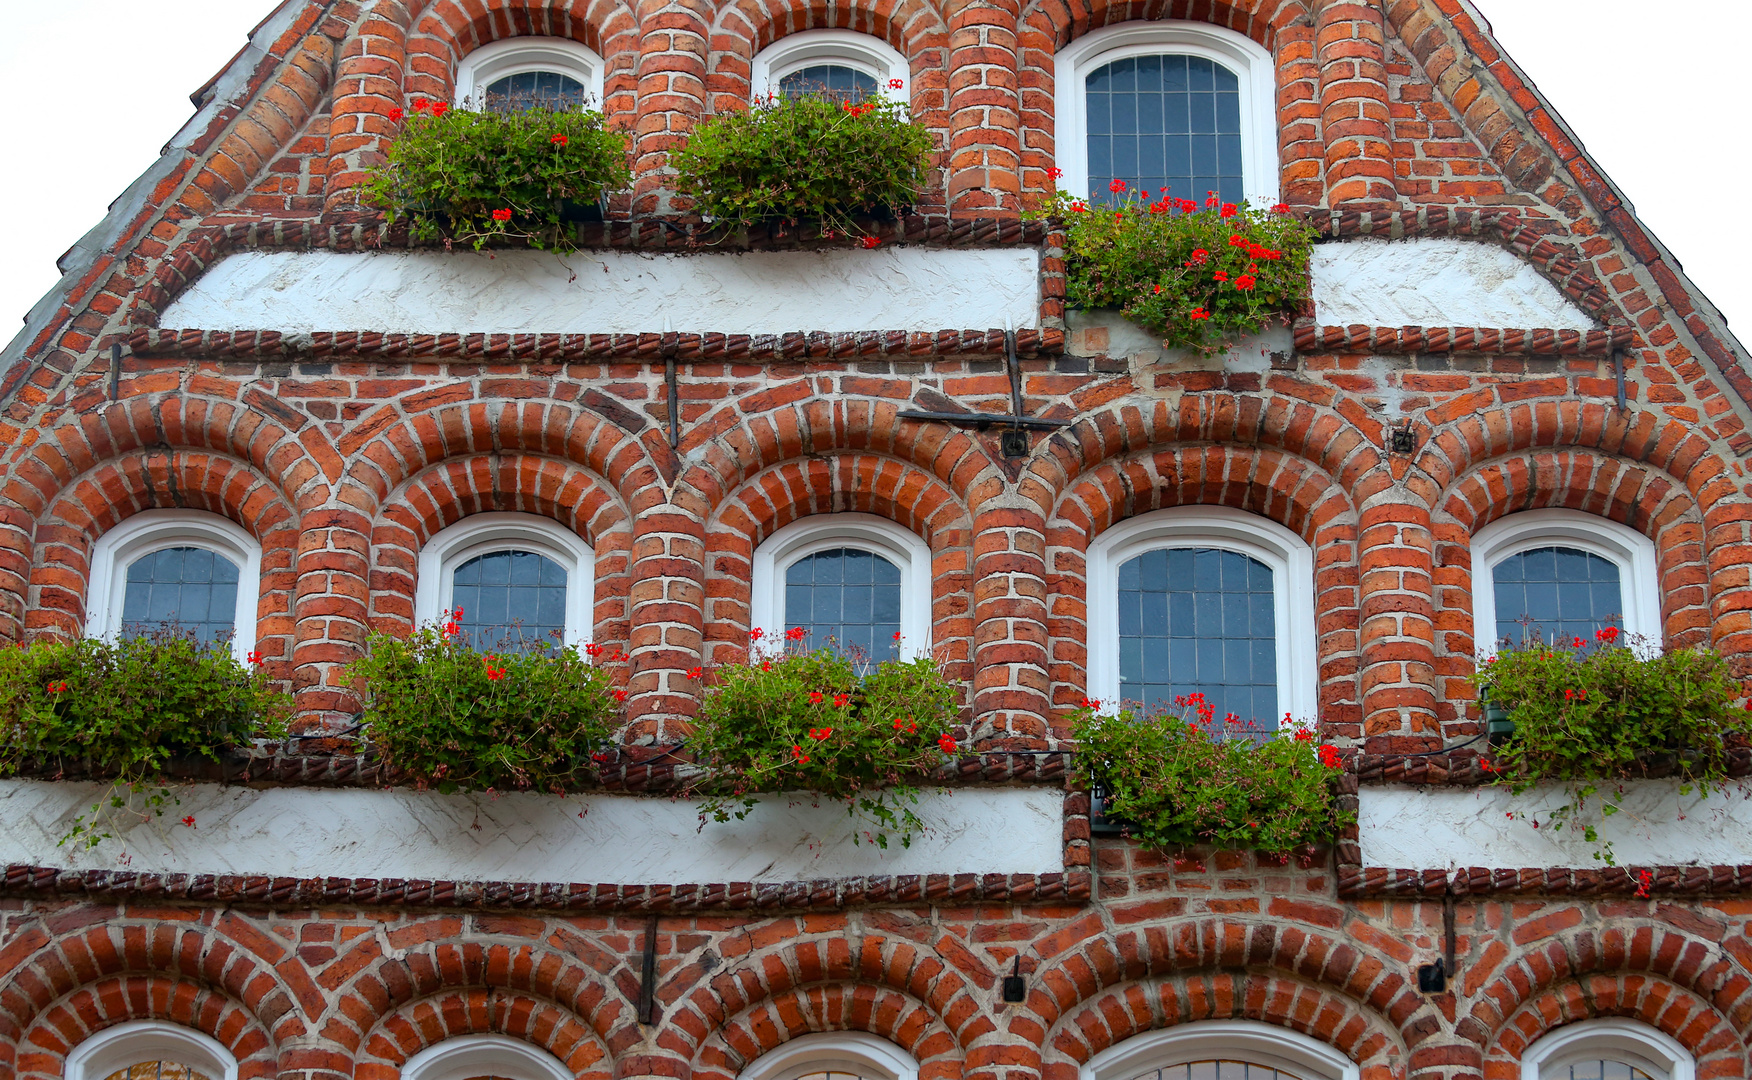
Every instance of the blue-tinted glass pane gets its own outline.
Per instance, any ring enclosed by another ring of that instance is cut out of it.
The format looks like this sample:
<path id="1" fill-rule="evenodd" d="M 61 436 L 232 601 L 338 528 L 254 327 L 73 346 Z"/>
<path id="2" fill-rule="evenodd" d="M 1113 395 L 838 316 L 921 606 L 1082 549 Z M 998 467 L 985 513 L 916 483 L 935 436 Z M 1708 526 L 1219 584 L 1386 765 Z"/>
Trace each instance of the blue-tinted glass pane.
<path id="1" fill-rule="evenodd" d="M 1270 568 L 1239 553 L 1207 548 L 1184 548 L 1146 552 L 1119 567 L 1121 697 L 1144 702 L 1146 708 L 1171 705 L 1173 697 L 1202 691 L 1220 718 L 1231 711 L 1260 730 L 1276 729 L 1277 693 L 1274 584 Z"/>
<path id="2" fill-rule="evenodd" d="M 576 108 L 584 103 L 585 89 L 582 83 L 566 75 L 556 72 L 527 72 L 504 77 L 489 84 L 485 96 L 485 106 L 491 112 L 509 112 L 534 107 L 557 109 Z"/>
<path id="3" fill-rule="evenodd" d="M 838 101 L 861 101 L 877 92 L 877 84 L 874 77 L 842 65 L 812 65 L 782 77 L 778 91 L 785 97 L 795 97 L 810 94 L 816 94 Z"/>
<path id="4" fill-rule="evenodd" d="M 1130 190 L 1146 187 L 1156 199 L 1165 186 L 1178 197 L 1203 200 L 1209 191 L 1217 191 L 1225 201 L 1238 202 L 1242 194 L 1239 83 L 1235 73 L 1207 59 L 1174 55 L 1127 58 L 1095 70 L 1085 80 L 1090 196 L 1111 201 L 1110 182 L 1123 179 Z"/>
<path id="5" fill-rule="evenodd" d="M 459 621 L 464 639 L 478 648 L 509 651 L 554 645 L 564 636 L 568 576 L 565 568 L 537 552 L 505 551 L 476 556 L 456 568 L 452 581 L 452 605 L 465 612 Z"/>
<path id="6" fill-rule="evenodd" d="M 239 568 L 227 559 L 207 549 L 191 547 L 168 548 L 137 559 L 128 567 L 123 599 L 122 626 L 124 634 L 138 634 L 168 623 L 195 634 L 203 643 L 228 639 L 234 634 Z"/>
<path id="7" fill-rule="evenodd" d="M 1574 1063 L 1567 1069 L 1567 1080 L 1654 1080 L 1646 1072 L 1625 1062 L 1605 1060 Z"/>
<path id="8" fill-rule="evenodd" d="M 791 564 L 786 571 L 785 628 L 803 627 L 809 633 L 806 642 L 811 648 L 831 646 L 882 660 L 897 656 L 896 634 L 900 632 L 901 585 L 899 567 L 874 552 L 853 548 L 838 548 L 814 553 Z"/>
<path id="9" fill-rule="evenodd" d="M 1518 643 L 1531 636 L 1548 643 L 1579 638 L 1592 642 L 1595 632 L 1608 625 L 1622 625 L 1622 596 L 1618 567 L 1608 559 L 1580 550 L 1552 546 L 1518 553 L 1499 562 L 1493 569 L 1492 589 L 1495 597 L 1498 639 Z"/>

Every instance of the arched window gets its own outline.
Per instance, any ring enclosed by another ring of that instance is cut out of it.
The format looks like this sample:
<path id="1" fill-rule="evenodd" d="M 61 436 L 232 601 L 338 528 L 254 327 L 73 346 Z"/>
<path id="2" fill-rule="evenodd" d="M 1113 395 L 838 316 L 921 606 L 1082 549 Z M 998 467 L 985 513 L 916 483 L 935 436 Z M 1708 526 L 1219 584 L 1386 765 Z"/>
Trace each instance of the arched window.
<path id="1" fill-rule="evenodd" d="M 862 653 L 876 660 L 927 653 L 930 647 L 931 562 L 930 550 L 915 534 L 887 520 L 866 514 L 838 513 L 813 516 L 780 528 L 755 551 L 752 580 L 752 621 L 770 641 L 798 626 L 810 632 L 804 643 L 813 648 L 830 644 Z"/>
<path id="2" fill-rule="evenodd" d="M 426 1048 L 413 1056 L 401 1068 L 401 1080 L 573 1080 L 573 1073 L 549 1053 L 523 1041 L 499 1035 L 471 1035 L 450 1039 Z"/>
<path id="3" fill-rule="evenodd" d="M 1312 551 L 1291 531 L 1258 516 L 1220 507 L 1181 507 L 1142 515 L 1109 528 L 1090 545 L 1088 561 L 1088 674 L 1090 695 L 1105 702 L 1136 701 L 1148 708 L 1169 705 L 1175 696 L 1202 692 L 1220 717 L 1233 712 L 1256 730 L 1273 731 L 1284 712 L 1310 719 L 1316 715 Z"/>
<path id="4" fill-rule="evenodd" d="M 237 1080 L 237 1064 L 231 1053 L 215 1039 L 198 1031 L 159 1021 L 135 1021 L 107 1028 L 82 1042 L 67 1055 L 63 1074 L 66 1080 Z"/>
<path id="5" fill-rule="evenodd" d="M 549 37 L 520 37 L 497 41 L 470 52 L 458 63 L 455 104 L 492 111 L 507 111 L 533 106 L 561 109 L 600 105 L 603 99 L 603 61 L 595 52 L 572 40 Z"/>
<path id="6" fill-rule="evenodd" d="M 1631 1021 L 1613 1018 L 1582 1021 L 1552 1030 L 1529 1047 L 1522 1059 L 1521 1080 L 1695 1080 L 1695 1062 L 1679 1042 L 1648 1026 Z"/>
<path id="7" fill-rule="evenodd" d="M 861 1032 L 825 1032 L 801 1035 L 760 1056 L 745 1069 L 738 1080 L 917 1080 L 918 1065 L 911 1055 L 887 1040 Z"/>
<path id="8" fill-rule="evenodd" d="M 594 586 L 592 550 L 580 537 L 547 518 L 517 513 L 489 513 L 470 516 L 434 535 L 420 554 L 415 604 L 416 620 L 422 624 L 444 621 L 444 613 L 462 609 L 460 623 L 466 640 L 478 648 L 502 649 L 538 648 L 548 644 L 579 644 L 590 638 Z"/>
<path id="9" fill-rule="evenodd" d="M 1296 1032 L 1250 1021 L 1200 1021 L 1138 1035 L 1097 1054 L 1080 1069 L 1080 1080 L 1359 1080 L 1358 1067 L 1336 1048 Z"/>
<path id="10" fill-rule="evenodd" d="M 1063 47 L 1055 57 L 1056 155 L 1063 189 L 1079 197 L 1110 199 L 1109 184 L 1117 178 L 1130 189 L 1147 188 L 1153 200 L 1164 186 L 1177 198 L 1202 200 L 1213 190 L 1225 201 L 1277 201 L 1278 171 L 1274 65 L 1268 52 L 1243 34 L 1200 23 L 1167 20 L 1121 24 L 1088 34 Z"/>
<path id="11" fill-rule="evenodd" d="M 1472 540 L 1473 596 L 1476 646 L 1482 654 L 1494 652 L 1502 642 L 1518 643 L 1531 634 L 1548 643 L 1580 637 L 1591 641 L 1598 630 L 1610 625 L 1657 642 L 1661 636 L 1656 557 L 1652 541 L 1632 529 L 1598 517 L 1567 510 L 1537 510 L 1508 515 L 1481 529 Z"/>
<path id="12" fill-rule="evenodd" d="M 789 34 L 758 54 L 753 61 L 751 76 L 752 92 L 760 97 L 772 92 L 790 96 L 805 93 L 822 93 L 845 100 L 862 100 L 874 93 L 906 101 L 910 73 L 905 58 L 885 42 L 869 35 L 844 30 L 822 29 Z"/>
<path id="13" fill-rule="evenodd" d="M 132 636 L 170 625 L 208 642 L 229 640 L 239 660 L 255 649 L 255 622 L 260 593 L 261 545 L 230 520 L 200 511 L 156 510 L 139 513 L 101 536 L 93 547 L 86 633 L 106 637 Z"/>

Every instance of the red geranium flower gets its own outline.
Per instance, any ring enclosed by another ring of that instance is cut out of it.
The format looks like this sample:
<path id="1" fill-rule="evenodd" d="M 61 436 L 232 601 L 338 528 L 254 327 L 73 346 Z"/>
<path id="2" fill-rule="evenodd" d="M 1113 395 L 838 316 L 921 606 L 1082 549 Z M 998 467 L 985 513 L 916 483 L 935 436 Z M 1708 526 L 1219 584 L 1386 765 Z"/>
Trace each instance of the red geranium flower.
<path id="1" fill-rule="evenodd" d="M 1116 193 L 1123 193 L 1126 189 L 1126 184 L 1123 180 L 1115 179 L 1110 182 L 1109 187 L 1110 192 Z"/>
<path id="2" fill-rule="evenodd" d="M 492 215 L 495 221 L 504 222 L 510 221 L 513 215 L 512 209 L 507 208 L 495 209 Z"/>
<path id="3" fill-rule="evenodd" d="M 888 82 L 888 89 L 897 90 L 904 88 L 904 80 L 899 78 L 891 78 Z"/>
<path id="4" fill-rule="evenodd" d="M 1059 179 L 1064 175 L 1063 170 L 1055 166 L 1047 169 L 1048 177 L 1054 179 Z"/>
<path id="5" fill-rule="evenodd" d="M 861 241 L 862 245 L 865 249 L 873 249 L 880 246 L 881 241 L 878 237 L 872 236 L 864 236 Z"/>
<path id="6" fill-rule="evenodd" d="M 800 745 L 794 744 L 792 748 L 792 754 L 795 760 L 799 763 L 806 763 L 810 760 L 809 756 L 804 754 Z"/>
<path id="7" fill-rule="evenodd" d="M 808 634 L 808 629 L 801 627 L 795 627 L 786 631 L 785 638 L 789 641 L 802 641 Z"/>
<path id="8" fill-rule="evenodd" d="M 629 696 L 627 690 L 614 690 L 611 694 L 618 703 L 625 703 Z"/>
<path id="9" fill-rule="evenodd" d="M 1094 699 L 1085 697 L 1081 703 L 1081 707 L 1093 710 L 1099 710 L 1102 702 L 1098 699 Z"/>
<path id="10" fill-rule="evenodd" d="M 1195 321 L 1206 320 L 1210 317 L 1208 313 L 1203 307 L 1198 307 L 1191 310 L 1188 314 L 1188 318 Z"/>
<path id="11" fill-rule="evenodd" d="M 192 815 L 188 815 L 181 819 L 181 824 L 192 829 L 196 827 L 196 818 Z"/>
<path id="12" fill-rule="evenodd" d="M 1323 745 L 1318 748 L 1317 752 L 1321 764 L 1328 768 L 1342 768 L 1342 758 L 1338 751 L 1330 745 Z"/>
<path id="13" fill-rule="evenodd" d="M 1213 273 L 1213 280 L 1220 282 L 1225 282 L 1229 280 L 1229 276 L 1226 270 L 1218 270 Z"/>
<path id="14" fill-rule="evenodd" d="M 846 694 L 836 694 L 833 699 L 833 702 L 836 707 L 846 707 L 850 701 L 850 696 Z"/>
<path id="15" fill-rule="evenodd" d="M 815 691 L 808 694 L 808 699 L 810 704 L 820 704 L 825 700 L 825 695 L 819 691 Z"/>
<path id="16" fill-rule="evenodd" d="M 1292 208 L 1288 204 L 1280 203 L 1272 207 L 1272 212 L 1279 214 L 1288 214 Z"/>
<path id="17" fill-rule="evenodd" d="M 1255 278 L 1249 275 L 1244 274 L 1236 278 L 1234 284 L 1236 289 L 1244 291 L 1253 289 L 1255 285 Z"/>
<path id="18" fill-rule="evenodd" d="M 1238 212 L 1237 204 L 1227 203 L 1223 203 L 1220 212 L 1220 217 L 1225 218 L 1229 218 L 1235 216 Z"/>
<path id="19" fill-rule="evenodd" d="M 430 107 L 430 113 L 435 118 L 441 117 L 449 110 L 450 106 L 444 102 L 433 102 Z"/>
<path id="20" fill-rule="evenodd" d="M 947 754 L 955 752 L 958 746 L 957 742 L 952 735 L 946 733 L 938 737 L 938 745 L 941 751 Z"/>
<path id="21" fill-rule="evenodd" d="M 569 141 L 568 135 L 560 134 L 556 134 L 551 137 L 551 143 L 558 146 L 566 146 Z"/>
<path id="22" fill-rule="evenodd" d="M 687 672 L 687 677 L 692 680 L 699 680 L 703 678 L 703 667 L 694 667 Z"/>
<path id="23" fill-rule="evenodd" d="M 1071 203 L 1070 210 L 1075 213 L 1083 213 L 1087 211 L 1087 206 L 1083 201 L 1079 200 Z"/>
<path id="24" fill-rule="evenodd" d="M 393 123 L 399 123 L 403 120 L 404 116 L 403 110 L 399 108 L 391 108 L 387 115 L 388 119 Z"/>
<path id="25" fill-rule="evenodd" d="M 828 728 L 810 729 L 809 736 L 818 741 L 822 741 L 832 736 L 833 728 L 829 727 Z"/>
<path id="26" fill-rule="evenodd" d="M 247 662 L 252 665 L 260 665 L 263 661 L 263 657 L 261 651 L 252 651 L 247 654 Z"/>

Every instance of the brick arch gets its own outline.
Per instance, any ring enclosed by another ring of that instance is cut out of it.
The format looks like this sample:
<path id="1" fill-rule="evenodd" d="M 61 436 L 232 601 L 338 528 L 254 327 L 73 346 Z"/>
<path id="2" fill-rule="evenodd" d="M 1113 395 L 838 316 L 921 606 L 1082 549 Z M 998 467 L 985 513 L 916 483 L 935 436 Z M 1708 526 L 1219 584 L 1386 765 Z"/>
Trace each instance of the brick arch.
<path id="1" fill-rule="evenodd" d="M 1085 664 L 1087 644 L 1088 546 L 1099 534 L 1123 519 L 1174 506 L 1225 506 L 1258 514 L 1290 529 L 1308 542 L 1314 553 L 1321 711 L 1325 720 L 1354 707 L 1358 690 L 1355 670 L 1340 661 L 1357 648 L 1361 598 L 1353 569 L 1359 542 L 1358 511 L 1348 490 L 1315 462 L 1273 448 L 1197 443 L 1166 447 L 1103 460 L 1069 483 L 1048 518 L 1047 543 L 1049 586 L 1057 599 L 1051 633 L 1072 646 L 1056 655 L 1051 668 L 1054 705 L 1073 706 L 1087 695 L 1088 676 Z"/>
<path id="2" fill-rule="evenodd" d="M 475 513 L 514 511 L 550 518 L 583 538 L 594 548 L 596 592 L 593 623 L 604 630 L 600 640 L 625 645 L 632 527 L 631 515 L 618 493 L 600 474 L 569 461 L 535 454 L 497 453 L 448 458 L 432 465 L 396 488 L 373 523 L 371 535 L 372 571 L 371 623 L 374 629 L 404 633 L 412 628 L 419 553 L 433 534 Z"/>
<path id="3" fill-rule="evenodd" d="M 1587 449 L 1530 451 L 1484 463 L 1449 485 L 1436 509 L 1437 560 L 1450 580 L 1443 593 L 1442 616 L 1449 654 L 1470 658 L 1475 650 L 1471 624 L 1471 537 L 1486 525 L 1516 511 L 1550 508 L 1571 509 L 1620 523 L 1648 536 L 1655 544 L 1660 571 L 1664 629 L 1668 638 L 1685 645 L 1707 642 L 1709 634 L 1709 573 L 1705 558 L 1705 525 L 1698 503 L 1682 482 L 1658 468 Z"/>
<path id="4" fill-rule="evenodd" d="M 497 1034 L 520 1040 L 554 1056 L 579 1080 L 613 1080 L 615 1063 L 597 1033 L 577 1015 L 547 999 L 495 988 L 470 987 L 454 989 L 406 1003 L 380 1019 L 367 1035 L 352 1072 L 353 1080 L 398 1080 L 405 1063 L 418 1052 L 451 1039 L 471 1035 Z"/>
<path id="5" fill-rule="evenodd" d="M 8 1070 L 0 1060 L 0 1070 L 21 1080 L 60 1080 L 66 1055 L 85 1040 L 107 1028 L 131 1021 L 156 1020 L 177 1024 L 217 1039 L 237 1060 L 239 1080 L 272 1080 L 279 1075 L 276 1042 L 261 1018 L 228 994 L 199 983 L 162 975 L 132 975 L 109 978 L 80 987 L 41 1011 L 19 1041 L 15 1066 Z"/>
<path id="6" fill-rule="evenodd" d="M 1483 1049 L 1483 1067 L 1485 1076 L 1518 1076 L 1520 1060 L 1538 1039 L 1564 1025 L 1590 1019 L 1614 1017 L 1638 1021 L 1675 1039 L 1696 1058 L 1698 1076 L 1746 1076 L 1750 1065 L 1745 1030 L 1717 1011 L 1711 999 L 1656 975 L 1601 973 L 1550 985 L 1520 1005 Z"/>
<path id="7" fill-rule="evenodd" d="M 137 513 L 153 509 L 196 509 L 226 517 L 252 535 L 262 545 L 261 598 L 257 626 L 258 647 L 270 663 L 288 659 L 292 629 L 291 608 L 299 534 L 296 513 L 273 483 L 244 461 L 222 454 L 196 450 L 145 450 L 109 460 L 72 481 L 59 493 L 38 522 L 30 586 L 32 603 L 26 631 L 73 637 L 83 633 L 92 547 L 102 535 Z"/>
<path id="8" fill-rule="evenodd" d="M 603 57 L 605 65 L 605 115 L 632 115 L 633 67 L 630 59 L 638 50 L 638 19 L 625 0 L 485 0 L 464 6 L 441 0 L 418 6 L 407 27 L 407 54 L 404 84 L 406 94 L 448 100 L 454 95 L 456 64 L 471 51 L 494 41 L 523 36 L 557 37 L 581 43 Z"/>
<path id="9" fill-rule="evenodd" d="M 1210 23 L 1242 33 L 1270 51 L 1275 47 L 1277 31 L 1290 24 L 1310 17 L 1309 5 L 1303 0 L 1095 0 L 1080 4 L 1062 0 L 1035 0 L 1024 7 L 1022 15 L 1024 25 L 1049 31 L 1054 50 L 1091 31 L 1124 22 L 1180 19 Z"/>
<path id="10" fill-rule="evenodd" d="M 1508 1040 L 1529 1041 L 1538 1024 L 1554 1026 L 1564 1011 L 1590 995 L 1618 1010 L 1660 1008 L 1663 993 L 1677 991 L 1695 999 L 1741 1037 L 1752 1030 L 1752 980 L 1743 966 L 1721 948 L 1721 941 L 1656 921 L 1655 912 L 1633 915 L 1625 910 L 1620 918 L 1528 940 L 1470 996 L 1475 1004 L 1455 1022 L 1456 1033 L 1483 1049 L 1512 1044 Z M 1522 928 L 1538 925 L 1538 919 L 1524 918 L 1517 921 Z"/>
<path id="11" fill-rule="evenodd" d="M 905 1049 L 919 1063 L 919 1080 L 960 1080 L 964 1073 L 963 1050 L 947 1023 L 917 996 L 888 987 L 865 982 L 840 982 L 794 987 L 755 1003 L 736 1016 L 728 1019 L 701 1044 L 693 1063 L 690 1080 L 733 1080 L 759 1057 L 806 1033 L 853 1031 L 877 1035 Z"/>
<path id="12" fill-rule="evenodd" d="M 1364 1080 L 1386 1080 L 1398 1076 L 1404 1062 L 1405 1044 L 1397 1027 L 1365 1002 L 1296 976 L 1278 972 L 1224 971 L 1198 973 L 1112 985 L 1065 1014 L 1046 1036 L 1040 1070 L 1041 1080 L 1077 1080 L 1080 1067 L 1099 1053 L 1139 1034 L 1203 1020 L 1251 1020 L 1301 1033 L 1331 1045 L 1363 1066 Z"/>
<path id="13" fill-rule="evenodd" d="M 909 462 L 871 453 L 842 452 L 834 455 L 793 460 L 769 468 L 749 479 L 715 510 L 706 527 L 706 566 L 707 632 L 712 661 L 725 662 L 740 658 L 750 624 L 752 564 L 755 549 L 777 529 L 808 516 L 848 511 L 866 513 L 891 520 L 919 535 L 933 552 L 933 637 L 938 655 L 956 664 L 969 659 L 972 628 L 969 620 L 973 524 L 965 506 L 940 480 Z"/>
<path id="14" fill-rule="evenodd" d="M 811 29 L 846 29 L 878 37 L 906 57 L 913 76 L 912 108 L 920 116 L 943 108 L 949 30 L 937 5 L 927 0 L 904 0 L 894 5 L 849 0 L 823 5 L 794 0 L 738 0 L 719 9 L 714 22 L 706 91 L 715 111 L 745 103 L 752 94 L 751 65 L 754 56 L 788 34 Z"/>

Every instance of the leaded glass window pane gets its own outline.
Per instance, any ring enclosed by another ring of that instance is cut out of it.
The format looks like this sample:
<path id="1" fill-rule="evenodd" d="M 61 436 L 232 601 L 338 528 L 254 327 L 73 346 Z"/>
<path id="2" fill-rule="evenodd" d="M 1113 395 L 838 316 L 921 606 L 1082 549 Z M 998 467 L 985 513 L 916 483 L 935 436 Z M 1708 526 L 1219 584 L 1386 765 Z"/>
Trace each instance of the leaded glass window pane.
<path id="1" fill-rule="evenodd" d="M 112 1074 L 104 1080 L 210 1080 L 205 1075 L 189 1067 L 170 1061 L 152 1061 L 137 1064 Z"/>
<path id="2" fill-rule="evenodd" d="M 1160 198 L 1160 189 L 1167 186 L 1174 197 L 1202 201 L 1213 190 L 1226 202 L 1240 202 L 1243 192 L 1241 121 L 1238 75 L 1207 58 L 1179 55 L 1155 55 L 1119 59 L 1090 73 L 1085 82 L 1090 198 L 1112 200 L 1109 185 L 1115 178 L 1126 182 L 1128 189 L 1149 188 L 1151 199 Z"/>
<path id="3" fill-rule="evenodd" d="M 1135 1080 L 1302 1080 L 1291 1073 L 1270 1067 L 1230 1060 L 1211 1060 L 1178 1065 L 1150 1071 L 1139 1076 Z"/>
<path id="4" fill-rule="evenodd" d="M 877 92 L 877 82 L 874 77 L 847 66 L 834 64 L 822 64 L 806 67 L 785 76 L 780 80 L 779 93 L 788 98 L 816 94 L 838 101 L 861 102 Z"/>
<path id="5" fill-rule="evenodd" d="M 473 557 L 456 568 L 452 583 L 452 607 L 464 611 L 458 622 L 465 639 L 476 647 L 507 650 L 534 649 L 556 644 L 564 636 L 568 573 L 560 564 L 536 552 L 500 551 Z"/>
<path id="6" fill-rule="evenodd" d="M 1493 570 L 1497 638 L 1518 645 L 1527 634 L 1549 643 L 1581 637 L 1591 643 L 1597 630 L 1621 623 L 1623 609 L 1619 567 L 1608 559 L 1576 549 L 1552 546 L 1522 552 L 1500 561 Z"/>
<path id="7" fill-rule="evenodd" d="M 802 627 L 810 632 L 805 644 L 815 648 L 831 644 L 841 649 L 858 651 L 877 661 L 898 656 L 896 636 L 900 631 L 901 573 L 895 564 L 877 553 L 847 546 L 818 552 L 793 562 L 785 572 L 785 628 Z"/>
<path id="8" fill-rule="evenodd" d="M 1267 565 L 1240 553 L 1208 548 L 1177 548 L 1148 551 L 1119 567 L 1118 597 L 1121 698 L 1143 702 L 1146 710 L 1172 706 L 1174 697 L 1202 692 L 1220 720 L 1231 711 L 1258 731 L 1275 731 L 1278 712 L 1273 571 Z"/>
<path id="9" fill-rule="evenodd" d="M 487 111 L 510 112 L 533 107 L 543 107 L 557 110 L 581 107 L 586 97 L 586 88 L 578 80 L 559 72 L 539 71 L 509 75 L 490 83 L 486 89 L 485 104 Z"/>
<path id="10" fill-rule="evenodd" d="M 1561 1074 L 1561 1080 L 1656 1080 L 1656 1078 L 1637 1067 L 1623 1062 L 1602 1060 L 1576 1063 L 1569 1066 L 1567 1072 Z M 1560 1080 L 1557 1076 L 1552 1080 Z"/>
<path id="11" fill-rule="evenodd" d="M 193 634 L 204 643 L 230 639 L 235 629 L 239 566 L 208 549 L 195 547 L 172 547 L 143 556 L 129 565 L 125 585 L 121 631 L 126 635 L 143 634 L 168 623 Z"/>

